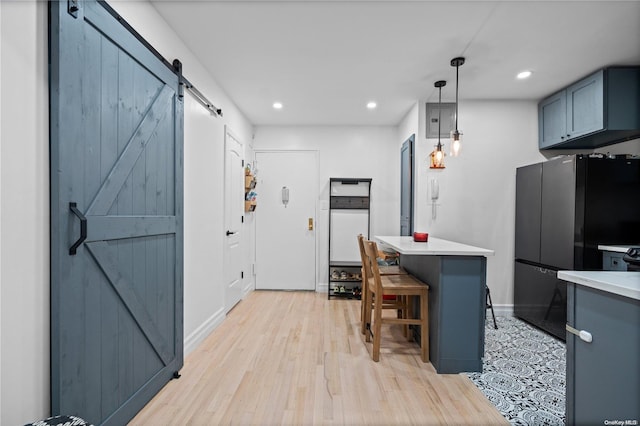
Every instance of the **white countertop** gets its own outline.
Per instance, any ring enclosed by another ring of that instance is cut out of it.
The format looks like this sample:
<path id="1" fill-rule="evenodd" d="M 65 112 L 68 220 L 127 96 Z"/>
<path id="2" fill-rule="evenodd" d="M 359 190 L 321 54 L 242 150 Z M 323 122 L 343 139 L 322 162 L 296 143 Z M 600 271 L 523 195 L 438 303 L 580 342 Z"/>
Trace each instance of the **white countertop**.
<path id="1" fill-rule="evenodd" d="M 477 247 L 446 240 L 429 236 L 428 242 L 415 242 L 411 236 L 375 236 L 375 239 L 391 247 L 401 254 L 410 255 L 438 255 L 461 256 L 493 256 L 495 251 Z"/>
<path id="2" fill-rule="evenodd" d="M 629 248 L 633 247 L 640 248 L 640 245 L 598 245 L 598 249 L 602 251 L 608 251 L 621 253 L 625 253 L 627 252 Z"/>
<path id="3" fill-rule="evenodd" d="M 572 282 L 581 285 L 630 298 L 640 300 L 640 272 L 608 271 L 561 271 L 557 272 L 557 277 L 563 280 Z"/>

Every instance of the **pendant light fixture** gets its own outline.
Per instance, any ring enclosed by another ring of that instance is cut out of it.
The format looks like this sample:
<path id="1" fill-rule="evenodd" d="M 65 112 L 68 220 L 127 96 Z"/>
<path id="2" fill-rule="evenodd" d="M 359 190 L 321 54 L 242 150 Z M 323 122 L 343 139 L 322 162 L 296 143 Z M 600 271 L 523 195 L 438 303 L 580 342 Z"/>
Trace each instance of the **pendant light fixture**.
<path id="1" fill-rule="evenodd" d="M 450 147 L 452 156 L 458 156 L 461 146 L 462 137 L 462 133 L 458 129 L 458 71 L 459 67 L 465 63 L 465 57 L 457 57 L 451 60 L 451 66 L 456 67 L 456 84 L 455 107 L 455 130 L 451 131 L 451 137 L 450 135 L 451 142 Z"/>
<path id="2" fill-rule="evenodd" d="M 444 168 L 444 157 L 443 146 L 440 139 L 441 137 L 441 95 L 442 87 L 446 86 L 446 81 L 441 80 L 435 82 L 433 85 L 439 89 L 438 112 L 438 143 L 435 149 L 431 154 L 430 168 Z"/>

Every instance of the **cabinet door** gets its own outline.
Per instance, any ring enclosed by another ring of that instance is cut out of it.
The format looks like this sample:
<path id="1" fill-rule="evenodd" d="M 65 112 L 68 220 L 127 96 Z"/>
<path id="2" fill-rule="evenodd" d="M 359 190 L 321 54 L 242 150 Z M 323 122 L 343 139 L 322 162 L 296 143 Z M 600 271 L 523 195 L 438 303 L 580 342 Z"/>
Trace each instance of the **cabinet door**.
<path id="1" fill-rule="evenodd" d="M 579 330 L 588 331 L 592 336 L 592 342 L 588 343 L 573 334 L 567 333 L 567 425 L 606 424 L 606 420 L 636 420 L 640 418 L 640 379 L 640 364 L 638 360 L 640 356 L 640 301 L 599 291 L 591 288 L 571 284 L 569 288 L 569 324 Z"/>
<path id="2" fill-rule="evenodd" d="M 544 162 L 542 169 L 542 195 L 541 220 L 540 263 L 562 269 L 574 269 L 574 240 L 575 218 L 575 157 L 562 157 L 555 160 Z"/>
<path id="3" fill-rule="evenodd" d="M 527 166 L 518 168 L 516 172 L 516 198 L 515 255 L 516 259 L 525 260 L 536 263 L 540 262 L 540 236 L 541 214 L 542 170 L 542 164 L 534 164 Z"/>
<path id="4" fill-rule="evenodd" d="M 623 258 L 624 254 L 622 253 L 604 251 L 603 254 L 603 270 L 610 271 L 627 271 L 627 265 Z"/>
<path id="5" fill-rule="evenodd" d="M 540 102 L 538 107 L 539 127 L 539 149 L 550 147 L 566 140 L 566 93 L 564 90 L 547 98 Z"/>
<path id="6" fill-rule="evenodd" d="M 604 111 L 603 104 L 604 100 L 603 79 L 603 71 L 601 70 L 574 84 L 566 89 L 567 116 L 566 127 L 566 138 L 575 138 L 604 128 Z"/>

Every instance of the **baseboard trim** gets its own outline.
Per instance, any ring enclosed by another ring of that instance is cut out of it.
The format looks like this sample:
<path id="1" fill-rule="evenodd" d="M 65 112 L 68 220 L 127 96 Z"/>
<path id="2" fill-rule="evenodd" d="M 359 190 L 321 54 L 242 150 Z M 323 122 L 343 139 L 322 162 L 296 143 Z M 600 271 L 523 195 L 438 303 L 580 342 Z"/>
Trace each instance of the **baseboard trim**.
<path id="1" fill-rule="evenodd" d="M 222 307 L 204 322 L 192 333 L 184 339 L 184 354 L 185 358 L 189 354 L 201 344 L 211 332 L 217 328 L 224 320 L 226 316 L 224 312 L 224 307 Z"/>
<path id="2" fill-rule="evenodd" d="M 254 290 L 255 286 L 252 280 L 244 287 L 242 297 L 243 300 L 250 292 Z"/>
<path id="3" fill-rule="evenodd" d="M 493 304 L 493 306 L 494 312 L 496 316 L 504 316 L 513 317 L 514 315 L 514 305 L 512 304 Z"/>
<path id="4" fill-rule="evenodd" d="M 514 304 L 493 304 L 494 312 L 496 316 L 503 316 L 514 317 Z M 321 293 L 327 293 L 328 289 L 328 283 L 318 283 L 316 288 L 316 292 Z"/>

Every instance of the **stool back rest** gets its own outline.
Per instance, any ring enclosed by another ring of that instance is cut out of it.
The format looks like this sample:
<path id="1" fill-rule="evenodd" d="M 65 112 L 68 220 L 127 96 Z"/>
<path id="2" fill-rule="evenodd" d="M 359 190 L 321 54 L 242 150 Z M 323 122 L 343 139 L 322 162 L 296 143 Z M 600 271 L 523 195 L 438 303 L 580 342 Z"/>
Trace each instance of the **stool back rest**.
<path id="1" fill-rule="evenodd" d="M 367 273 L 365 266 L 366 262 L 368 261 L 367 258 L 364 247 L 364 238 L 362 234 L 358 234 L 357 237 L 360 254 L 362 267 L 361 266 L 362 272 L 362 278 L 363 282 L 366 282 L 368 276 Z"/>
<path id="2" fill-rule="evenodd" d="M 381 294 L 382 286 L 379 269 L 377 261 L 377 252 L 378 254 L 377 244 L 373 241 L 368 240 L 364 240 L 363 244 L 366 257 L 365 268 L 368 281 L 369 288 L 374 289 L 375 293 Z"/>

